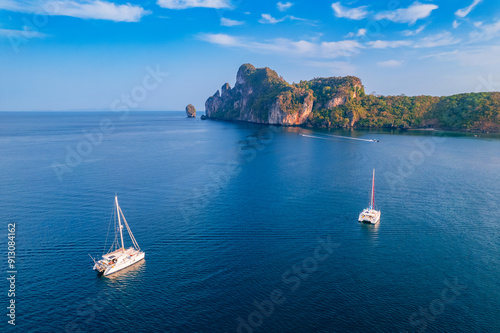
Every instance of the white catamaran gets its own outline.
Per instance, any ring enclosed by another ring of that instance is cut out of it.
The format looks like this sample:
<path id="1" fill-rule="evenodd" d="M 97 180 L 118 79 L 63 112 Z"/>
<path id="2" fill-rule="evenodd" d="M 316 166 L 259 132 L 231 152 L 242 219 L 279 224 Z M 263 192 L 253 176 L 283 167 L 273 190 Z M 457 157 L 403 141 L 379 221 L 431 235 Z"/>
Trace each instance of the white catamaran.
<path id="1" fill-rule="evenodd" d="M 364 209 L 360 214 L 359 217 L 358 221 L 372 224 L 376 224 L 378 223 L 380 219 L 381 213 L 379 210 L 375 210 L 375 199 L 374 195 L 375 189 L 374 183 L 375 177 L 375 168 L 373 171 L 372 185 L 372 189 L 370 203 L 369 207 Z"/>
<path id="2" fill-rule="evenodd" d="M 116 213 L 118 221 L 118 227 L 115 222 L 115 238 L 108 253 L 102 256 L 102 259 L 96 262 L 94 259 L 94 264 L 93 269 L 100 274 L 107 276 L 132 265 L 142 260 L 145 256 L 145 252 L 141 251 L 139 246 L 132 233 L 120 207 L 119 206 L 117 196 L 115 196 Z M 124 245 L 123 234 L 123 227 L 121 217 L 122 217 L 126 228 L 134 246 L 126 249 Z M 119 232 L 121 243 L 121 248 L 118 242 L 118 234 Z"/>

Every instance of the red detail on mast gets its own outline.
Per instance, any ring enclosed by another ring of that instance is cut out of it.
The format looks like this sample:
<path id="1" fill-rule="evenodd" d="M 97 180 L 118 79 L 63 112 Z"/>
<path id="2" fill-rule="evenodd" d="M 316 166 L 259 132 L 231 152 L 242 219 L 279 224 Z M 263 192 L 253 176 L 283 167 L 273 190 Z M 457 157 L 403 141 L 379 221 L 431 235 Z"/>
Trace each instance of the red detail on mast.
<path id="1" fill-rule="evenodd" d="M 374 182 L 375 172 L 375 168 L 373 171 L 372 186 L 372 209 L 376 209 L 375 208 L 374 204 L 375 206 L 374 191 Z"/>

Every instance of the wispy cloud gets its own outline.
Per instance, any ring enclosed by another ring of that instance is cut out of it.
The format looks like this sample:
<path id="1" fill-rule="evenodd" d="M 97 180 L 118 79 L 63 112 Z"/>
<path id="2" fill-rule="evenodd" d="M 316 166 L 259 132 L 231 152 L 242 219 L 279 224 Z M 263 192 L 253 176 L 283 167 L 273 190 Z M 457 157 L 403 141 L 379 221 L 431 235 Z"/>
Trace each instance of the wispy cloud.
<path id="1" fill-rule="evenodd" d="M 366 10 L 367 6 L 362 6 L 354 8 L 350 8 L 343 6 L 342 6 L 340 2 L 336 2 L 331 5 L 331 6 L 333 10 L 336 17 L 341 18 L 346 18 L 356 20 L 360 20 L 368 16 L 369 12 Z"/>
<path id="2" fill-rule="evenodd" d="M 500 57 L 497 55 L 500 54 L 500 46 L 488 45 L 484 45 L 476 48 L 458 50 L 455 55 L 455 59 L 463 66 L 476 66 L 480 67 L 493 65 L 500 66 Z"/>
<path id="3" fill-rule="evenodd" d="M 40 1 L 34 1 L 17 2 L 11 1 L 0 1 L 0 9 L 4 9 L 12 11 L 45 15 L 56 16 L 66 16 L 84 19 L 96 19 L 109 20 L 117 22 L 138 22 L 143 16 L 152 13 L 142 7 L 129 4 L 124 4 L 118 5 L 110 2 L 97 0 L 73 1 L 64 0 Z"/>
<path id="4" fill-rule="evenodd" d="M 227 27 L 242 25 L 246 23 L 243 21 L 239 21 L 226 18 L 221 18 L 220 21 L 221 25 L 224 26 L 229 26 Z"/>
<path id="5" fill-rule="evenodd" d="M 471 39 L 475 42 L 480 41 L 487 41 L 500 36 L 500 20 L 497 20 L 497 21 L 491 24 L 481 24 L 477 26 L 478 30 L 471 32 L 470 35 Z"/>
<path id="6" fill-rule="evenodd" d="M 363 46 L 355 40 L 346 40 L 330 42 L 314 42 L 303 40 L 296 41 L 284 38 L 280 38 L 259 42 L 241 37 L 232 36 L 224 34 L 202 34 L 197 36 L 202 40 L 215 44 L 226 46 L 239 47 L 254 51 L 258 51 L 268 53 L 286 55 L 309 58 L 326 58 L 331 59 L 343 56 L 347 57 L 358 53 Z"/>
<path id="7" fill-rule="evenodd" d="M 245 46 L 240 40 L 239 38 L 235 37 L 225 34 L 201 34 L 197 37 L 200 39 L 210 43 L 215 44 L 226 46 L 237 46 L 241 47 Z"/>
<path id="8" fill-rule="evenodd" d="M 261 18 L 259 21 L 259 23 L 266 24 L 275 24 L 281 22 L 283 22 L 286 18 L 287 17 L 280 18 L 282 19 L 277 19 L 273 17 L 269 14 L 261 14 Z"/>
<path id="9" fill-rule="evenodd" d="M 459 25 L 460 27 L 461 22 L 459 22 L 456 20 L 454 20 L 452 24 L 452 26 L 455 30 Z"/>
<path id="10" fill-rule="evenodd" d="M 413 36 L 418 34 L 423 31 L 426 27 L 424 24 L 423 26 L 422 26 L 415 30 L 406 30 L 402 31 L 402 34 L 406 36 Z"/>
<path id="11" fill-rule="evenodd" d="M 286 3 L 280 2 L 278 2 L 277 5 L 277 9 L 282 12 L 283 12 L 287 10 L 294 5 L 290 2 L 284 2 Z"/>
<path id="12" fill-rule="evenodd" d="M 453 37 L 451 33 L 446 31 L 441 33 L 436 34 L 427 36 L 419 39 L 420 40 L 393 40 L 389 41 L 385 40 L 378 40 L 369 42 L 366 44 L 372 48 L 378 49 L 395 48 L 403 47 L 424 48 L 429 48 L 443 46 L 458 44 L 461 40 Z"/>
<path id="13" fill-rule="evenodd" d="M 0 29 L 0 36 L 8 37 L 23 38 L 29 39 L 34 38 L 43 38 L 47 36 L 48 35 L 39 32 L 30 30 L 28 27 L 24 27 L 24 30 L 22 30 Z"/>
<path id="14" fill-rule="evenodd" d="M 414 47 L 417 48 L 428 48 L 435 47 L 452 45 L 457 44 L 462 40 L 455 38 L 454 38 L 450 32 L 446 31 L 447 32 L 440 33 L 433 35 L 428 36 L 421 39 L 416 43 Z"/>
<path id="15" fill-rule="evenodd" d="M 418 2 L 414 2 L 412 5 L 407 8 L 400 8 L 395 10 L 389 11 L 383 11 L 378 13 L 373 17 L 378 20 L 386 19 L 396 23 L 405 23 L 414 24 L 417 20 L 425 18 L 429 16 L 433 10 L 437 9 L 439 6 L 432 4 L 422 4 Z"/>
<path id="16" fill-rule="evenodd" d="M 380 67 L 386 68 L 389 67 L 400 67 L 403 63 L 403 61 L 393 60 L 389 60 L 387 61 L 377 62 L 377 66 Z"/>
<path id="17" fill-rule="evenodd" d="M 367 29 L 362 28 L 355 32 L 351 32 L 344 37 L 348 38 L 357 37 L 365 36 L 367 32 Z"/>
<path id="18" fill-rule="evenodd" d="M 160 7 L 179 10 L 180 9 L 195 8 L 199 7 L 200 8 L 212 8 L 216 9 L 227 8 L 231 8 L 231 4 L 229 0 L 157 0 L 157 3 Z"/>
<path id="19" fill-rule="evenodd" d="M 261 19 L 259 19 L 259 23 L 266 24 L 274 24 L 282 22 L 287 20 L 296 21 L 300 21 L 308 23 L 312 25 L 314 25 L 318 22 L 290 15 L 287 15 L 281 18 L 275 18 L 269 14 L 261 14 Z"/>
<path id="20" fill-rule="evenodd" d="M 446 52 L 437 53 L 424 56 L 422 59 L 431 58 L 447 62 L 454 61 L 458 62 L 460 66 L 468 67 L 473 66 L 481 67 L 495 65 L 500 65 L 500 57 L 496 56 L 500 53 L 500 46 L 483 45 L 476 47 L 469 47 Z"/>
<path id="21" fill-rule="evenodd" d="M 413 42 L 406 40 L 399 40 L 387 41 L 381 40 L 377 40 L 375 41 L 371 41 L 366 44 L 371 47 L 377 49 L 396 48 L 404 46 L 411 46 Z"/>
<path id="22" fill-rule="evenodd" d="M 300 21 L 311 25 L 316 26 L 319 21 L 315 20 L 312 20 L 298 17 L 290 15 L 288 16 L 286 16 L 286 18 L 291 20 L 292 21 Z"/>
<path id="23" fill-rule="evenodd" d="M 473 2 L 468 6 L 464 8 L 457 10 L 455 13 L 456 16 L 462 18 L 466 17 L 478 4 L 482 2 L 482 0 L 473 0 Z"/>

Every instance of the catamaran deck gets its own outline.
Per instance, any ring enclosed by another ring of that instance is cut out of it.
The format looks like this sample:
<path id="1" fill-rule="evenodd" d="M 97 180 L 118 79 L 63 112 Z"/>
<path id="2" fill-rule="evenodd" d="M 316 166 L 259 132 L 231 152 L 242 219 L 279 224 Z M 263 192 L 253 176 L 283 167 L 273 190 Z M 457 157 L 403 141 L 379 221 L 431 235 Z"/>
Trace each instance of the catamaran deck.
<path id="1" fill-rule="evenodd" d="M 106 254 L 102 256 L 105 259 L 113 259 L 111 258 L 116 257 L 120 256 L 125 253 L 128 254 L 133 254 L 134 252 L 138 252 L 132 247 L 131 247 L 127 249 L 126 248 L 124 252 L 122 248 L 121 248 L 114 251 Z"/>

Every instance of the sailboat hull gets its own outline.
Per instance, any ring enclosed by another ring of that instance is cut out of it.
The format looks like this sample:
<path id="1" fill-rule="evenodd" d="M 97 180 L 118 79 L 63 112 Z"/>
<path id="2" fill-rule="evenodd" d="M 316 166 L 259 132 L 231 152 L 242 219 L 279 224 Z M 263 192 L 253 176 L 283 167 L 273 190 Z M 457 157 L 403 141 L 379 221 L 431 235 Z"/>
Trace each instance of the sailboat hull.
<path id="1" fill-rule="evenodd" d="M 121 252 L 116 251 L 103 256 L 103 259 L 98 261 L 95 265 L 93 269 L 97 271 L 100 275 L 107 276 L 113 274 L 119 271 L 135 264 L 139 262 L 145 258 L 145 253 L 131 248 Z"/>
<path id="2" fill-rule="evenodd" d="M 367 209 L 360 213 L 358 220 L 360 222 L 371 224 L 377 224 L 380 220 L 381 212 L 379 211 Z"/>
<path id="3" fill-rule="evenodd" d="M 113 266 L 107 269 L 103 274 L 103 276 L 107 276 L 115 273 L 121 270 L 131 266 L 139 262 L 145 258 L 145 254 L 146 253 L 142 252 L 141 253 L 128 260 Z"/>

